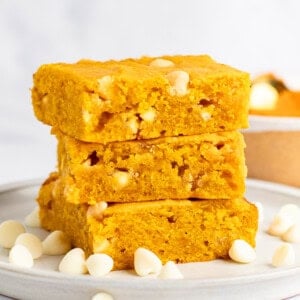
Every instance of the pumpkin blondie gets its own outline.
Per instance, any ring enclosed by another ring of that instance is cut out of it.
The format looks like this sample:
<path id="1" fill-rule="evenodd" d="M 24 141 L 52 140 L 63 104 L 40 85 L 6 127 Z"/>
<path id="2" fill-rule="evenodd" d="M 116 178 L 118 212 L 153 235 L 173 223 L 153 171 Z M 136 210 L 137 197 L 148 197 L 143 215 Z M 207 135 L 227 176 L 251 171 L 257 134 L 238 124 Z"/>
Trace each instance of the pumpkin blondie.
<path id="1" fill-rule="evenodd" d="M 247 116 L 250 87 L 250 79 L 248 74 L 216 62 L 206 55 L 198 56 L 166 56 L 158 58 L 144 57 L 140 59 L 128 59 L 120 61 L 112 61 L 100 62 L 85 60 L 72 64 L 60 63 L 42 65 L 34 75 L 34 85 L 32 89 L 32 101 L 36 117 L 41 121 L 59 129 L 66 134 L 83 141 L 106 143 L 114 141 L 118 141 L 155 138 L 165 136 L 196 135 L 201 133 L 233 130 L 248 127 L 248 120 Z"/>
<path id="2" fill-rule="evenodd" d="M 60 177 L 56 188 L 64 190 L 66 201 L 94 204 L 98 201 L 117 202 L 131 202 L 151 200 L 196 198 L 217 199 L 226 199 L 243 196 L 245 189 L 246 168 L 244 157 L 244 140 L 242 134 L 236 131 L 203 134 L 195 136 L 168 137 L 155 139 L 118 142 L 104 144 L 83 142 L 55 131 L 58 141 L 58 166 Z"/>
<path id="3" fill-rule="evenodd" d="M 63 194 L 53 193 L 53 188 L 57 179 L 57 174 L 53 173 L 41 187 L 38 197 L 40 208 L 40 218 L 43 227 L 48 230 L 63 230 L 70 238 L 74 246 L 83 248 L 87 255 L 100 252 L 110 255 L 114 260 L 115 269 L 128 269 L 133 268 L 133 253 L 139 247 L 144 247 L 156 253 L 162 261 L 190 262 L 211 260 L 217 258 L 227 258 L 229 249 L 234 239 L 243 239 L 255 247 L 255 236 L 257 229 L 257 208 L 242 198 L 235 198 L 227 200 L 183 200 L 175 201 L 171 200 L 129 203 L 109 203 L 107 208 L 99 211 L 96 207 L 83 204 L 76 204 L 65 201 Z"/>

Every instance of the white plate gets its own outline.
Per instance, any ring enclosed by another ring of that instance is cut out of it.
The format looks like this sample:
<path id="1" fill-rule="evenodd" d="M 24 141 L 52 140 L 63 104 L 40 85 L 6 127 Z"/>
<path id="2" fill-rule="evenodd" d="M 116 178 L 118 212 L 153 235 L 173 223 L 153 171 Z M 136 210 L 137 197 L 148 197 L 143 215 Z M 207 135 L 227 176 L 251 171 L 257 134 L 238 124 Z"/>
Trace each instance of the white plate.
<path id="1" fill-rule="evenodd" d="M 283 268 L 275 268 L 270 265 L 271 258 L 275 249 L 281 242 L 279 238 L 269 236 L 265 232 L 266 228 L 275 212 L 284 204 L 293 203 L 300 205 L 300 190 L 276 184 L 251 180 L 247 181 L 247 197 L 253 201 L 263 202 L 265 218 L 257 237 L 257 260 L 253 263 L 244 265 L 222 260 L 217 260 L 209 262 L 184 264 L 178 266 L 184 275 L 184 280 L 162 280 L 155 278 L 142 278 L 129 271 L 116 271 L 103 278 L 94 278 L 88 275 L 76 276 L 68 276 L 55 271 L 61 257 L 43 257 L 35 261 L 35 266 L 31 269 L 24 269 L 18 268 L 8 263 L 7 250 L 0 249 L 0 294 L 16 298 L 35 300 L 52 299 L 68 299 L 79 300 L 90 299 L 95 293 L 103 291 L 112 295 L 115 300 L 154 299 L 244 299 L 282 299 L 300 294 L 300 244 L 294 245 L 296 256 L 296 262 L 294 266 Z M 0 187 L 0 222 L 9 218 L 21 220 L 36 206 L 34 201 L 38 188 L 38 182 L 26 183 Z M 42 230 L 32 230 L 43 238 L 47 233 Z"/>

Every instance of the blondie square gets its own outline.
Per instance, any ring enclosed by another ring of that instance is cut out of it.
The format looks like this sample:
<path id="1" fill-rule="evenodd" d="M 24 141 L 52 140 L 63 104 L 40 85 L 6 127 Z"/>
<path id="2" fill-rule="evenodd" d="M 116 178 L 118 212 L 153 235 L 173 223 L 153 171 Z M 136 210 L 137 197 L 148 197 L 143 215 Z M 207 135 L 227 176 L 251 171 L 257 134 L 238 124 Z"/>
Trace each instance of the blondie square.
<path id="1" fill-rule="evenodd" d="M 105 143 L 116 141 L 156 138 L 166 136 L 195 135 L 207 132 L 213 132 L 233 130 L 248 127 L 248 106 L 250 87 L 250 80 L 248 74 L 216 62 L 206 55 L 198 56 L 166 56 L 158 58 L 144 57 L 140 59 L 130 59 L 119 61 L 112 61 L 100 62 L 84 60 L 74 64 L 61 63 L 42 65 L 34 75 L 34 85 L 32 89 L 32 101 L 35 114 L 40 121 L 57 128 L 66 134 L 83 141 Z"/>
<path id="2" fill-rule="evenodd" d="M 244 140 L 242 134 L 237 131 L 201 134 L 196 136 L 167 137 L 155 139 L 118 142 L 104 144 L 83 142 L 56 131 L 58 142 L 58 168 L 60 175 L 56 188 L 63 190 L 67 201 L 75 203 L 79 202 L 93 204 L 100 201 L 113 202 L 132 202 L 152 200 L 197 198 L 216 199 L 227 199 L 243 196 L 245 189 L 246 168 L 244 157 Z"/>
<path id="3" fill-rule="evenodd" d="M 242 198 L 236 198 L 225 200 L 182 200 L 176 201 L 172 200 L 114 204 L 110 203 L 106 209 L 100 212 L 92 206 L 84 204 L 76 204 L 65 201 L 63 194 L 59 194 L 52 192 L 58 175 L 53 173 L 41 187 L 38 198 L 42 226 L 48 230 L 62 230 L 70 237 L 74 246 L 83 248 L 87 254 L 102 252 L 113 257 L 115 269 L 128 269 L 133 268 L 133 253 L 139 247 L 144 247 L 156 253 L 164 263 L 169 260 L 179 262 L 191 262 L 211 260 L 217 258 L 227 258 L 229 249 L 234 239 L 243 239 L 255 247 L 255 237 L 257 229 L 257 220 L 258 216 L 256 207 Z"/>

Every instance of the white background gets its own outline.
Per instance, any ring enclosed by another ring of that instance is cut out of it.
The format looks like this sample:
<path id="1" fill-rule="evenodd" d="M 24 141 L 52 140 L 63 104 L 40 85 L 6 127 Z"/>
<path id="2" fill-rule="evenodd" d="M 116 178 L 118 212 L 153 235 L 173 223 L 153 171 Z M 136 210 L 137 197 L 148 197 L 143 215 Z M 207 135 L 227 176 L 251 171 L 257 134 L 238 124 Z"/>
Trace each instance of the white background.
<path id="1" fill-rule="evenodd" d="M 138 0 L 82 0 L 0 0 L 0 169 L 0 184 L 10 182 L 40 177 L 44 177 L 55 168 L 55 141 L 50 135 L 48 127 L 41 124 L 34 118 L 30 100 L 30 90 L 33 72 L 43 63 L 62 61 L 72 62 L 83 58 L 102 59 L 133 57 L 144 55 L 179 54 L 193 54 L 208 53 L 218 60 L 254 74 L 266 71 L 273 71 L 281 75 L 298 76 L 300 72 L 300 39 L 299 35 L 300 21 L 300 1 L 296 0 L 197 0 L 152 0 L 148 1 Z"/>

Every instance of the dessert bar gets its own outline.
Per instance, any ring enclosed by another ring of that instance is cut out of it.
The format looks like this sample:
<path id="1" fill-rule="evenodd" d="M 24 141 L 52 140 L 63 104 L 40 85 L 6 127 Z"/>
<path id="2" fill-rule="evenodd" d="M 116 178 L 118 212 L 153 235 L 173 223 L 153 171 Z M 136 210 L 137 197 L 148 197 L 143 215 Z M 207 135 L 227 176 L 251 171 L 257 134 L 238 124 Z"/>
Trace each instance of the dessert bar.
<path id="1" fill-rule="evenodd" d="M 146 140 L 117 142 L 105 144 L 82 142 L 56 131 L 58 142 L 58 166 L 60 177 L 55 189 L 62 189 L 67 201 L 93 204 L 99 201 L 114 202 L 133 202 L 150 200 L 198 198 L 215 199 L 227 199 L 244 196 L 246 171 L 244 156 L 244 140 L 242 134 L 237 131 L 201 134 L 196 136 L 190 136 L 170 137 Z"/>
<path id="2" fill-rule="evenodd" d="M 34 85 L 32 89 L 32 100 L 36 117 L 41 121 L 47 124 L 60 129 L 64 133 L 83 141 L 105 143 L 115 141 L 156 138 L 166 136 L 194 135 L 206 132 L 214 132 L 240 129 L 248 126 L 248 106 L 250 87 L 250 80 L 248 74 L 222 64 L 217 63 L 208 56 L 167 56 L 159 58 L 145 57 L 137 60 L 129 59 L 121 61 L 112 61 L 100 62 L 84 60 L 74 64 L 61 63 L 42 65 L 34 75 Z"/>
<path id="3" fill-rule="evenodd" d="M 115 269 L 128 269 L 133 268 L 133 253 L 139 247 L 144 247 L 156 253 L 164 263 L 168 261 L 183 262 L 207 261 L 217 258 L 227 258 L 229 249 L 233 241 L 237 239 L 243 239 L 255 247 L 255 236 L 257 228 L 257 208 L 242 198 L 235 198 L 227 200 L 182 200 L 178 201 L 170 200 L 145 202 L 108 204 L 106 210 L 84 204 L 75 204 L 67 202 L 62 194 L 52 193 L 53 187 L 58 176 L 54 172 L 42 186 L 38 198 L 40 206 L 40 215 L 42 226 L 49 230 L 63 230 L 70 238 L 74 246 L 84 249 L 87 255 L 100 252 L 110 255 L 114 260 Z"/>

